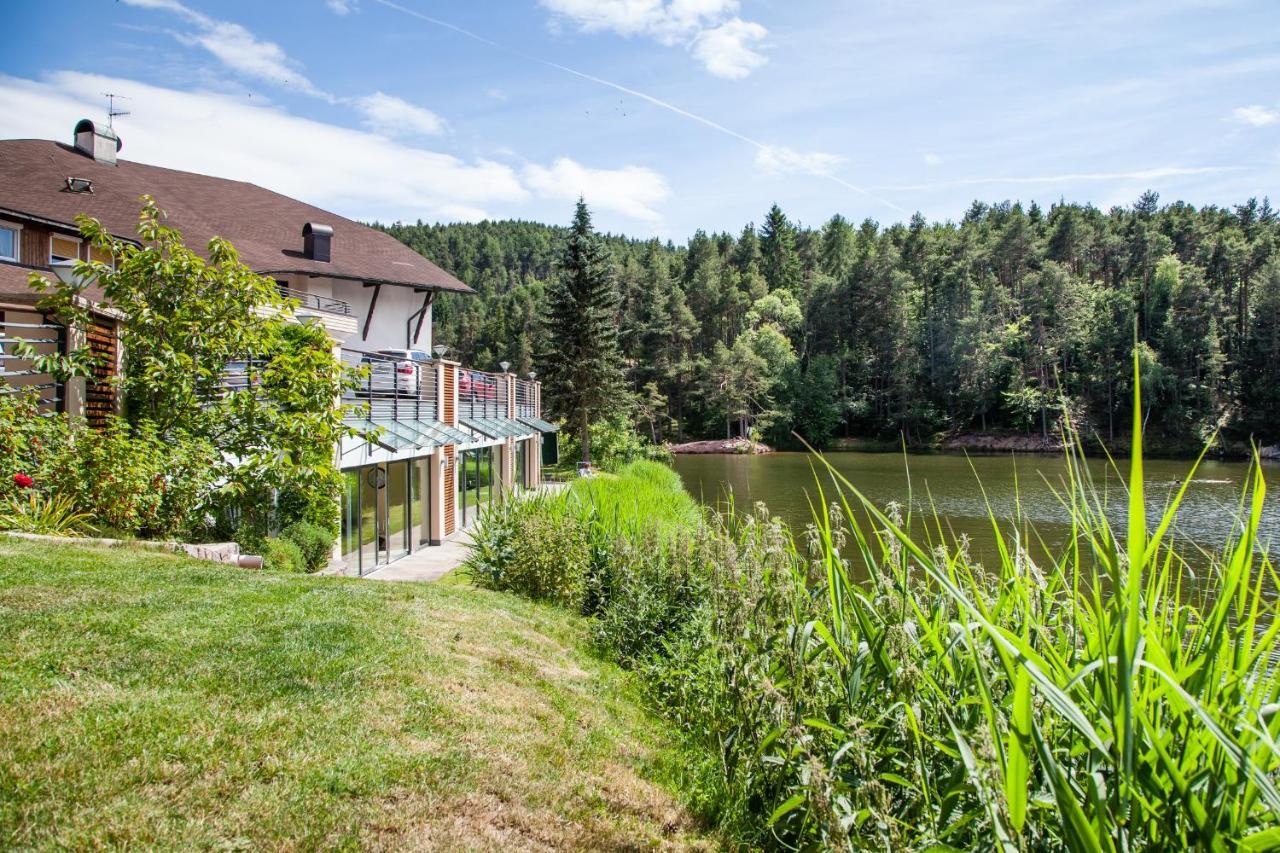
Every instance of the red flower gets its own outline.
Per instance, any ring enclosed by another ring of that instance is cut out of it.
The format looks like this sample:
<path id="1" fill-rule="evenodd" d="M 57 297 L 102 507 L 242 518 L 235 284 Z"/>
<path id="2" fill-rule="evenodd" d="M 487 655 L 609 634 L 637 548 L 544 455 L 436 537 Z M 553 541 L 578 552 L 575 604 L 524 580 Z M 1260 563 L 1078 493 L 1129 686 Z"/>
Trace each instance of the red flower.
<path id="1" fill-rule="evenodd" d="M 13 476 L 13 480 L 16 486 L 20 488 L 31 488 L 34 484 L 34 480 L 28 475 L 24 473 L 17 473 Z"/>

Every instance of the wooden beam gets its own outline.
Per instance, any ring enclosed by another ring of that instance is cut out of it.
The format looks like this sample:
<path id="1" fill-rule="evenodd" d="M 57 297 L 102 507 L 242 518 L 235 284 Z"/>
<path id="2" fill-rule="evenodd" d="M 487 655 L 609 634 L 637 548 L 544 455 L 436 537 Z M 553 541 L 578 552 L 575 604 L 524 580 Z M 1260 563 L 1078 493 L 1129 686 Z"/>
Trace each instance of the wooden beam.
<path id="1" fill-rule="evenodd" d="M 364 324 L 362 334 L 362 340 L 367 340 L 367 337 L 371 321 L 381 289 L 382 284 L 376 284 L 375 288 Z M 369 286 L 367 283 L 365 286 Z"/>
<path id="2" fill-rule="evenodd" d="M 429 308 L 432 305 L 435 291 L 427 291 L 423 304 L 418 314 L 418 319 L 413 338 L 412 344 L 416 344 L 419 338 L 423 324 Z"/>

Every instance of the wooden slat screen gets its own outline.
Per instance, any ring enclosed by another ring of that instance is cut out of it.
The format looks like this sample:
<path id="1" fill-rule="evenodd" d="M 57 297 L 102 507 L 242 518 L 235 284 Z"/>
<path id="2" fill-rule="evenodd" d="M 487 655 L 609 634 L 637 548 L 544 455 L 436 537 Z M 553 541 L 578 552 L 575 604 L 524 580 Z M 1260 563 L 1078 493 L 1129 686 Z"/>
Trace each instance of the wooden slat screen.
<path id="1" fill-rule="evenodd" d="M 445 364 L 443 370 L 444 381 L 443 388 L 443 411 L 442 422 L 452 426 L 457 426 L 455 407 L 455 392 L 457 371 L 455 365 Z"/>
<path id="2" fill-rule="evenodd" d="M 86 382 L 85 415 L 91 427 L 98 428 L 105 426 L 107 418 L 115 412 L 116 401 L 115 388 L 111 381 L 116 373 L 118 344 L 113 325 L 96 318 L 85 331 L 90 352 L 97 357 L 93 379 Z"/>
<path id="3" fill-rule="evenodd" d="M 444 494 L 443 509 L 443 524 L 445 536 L 451 535 L 456 530 L 456 447 L 452 445 L 443 447 L 443 452 L 448 462 L 443 478 L 443 490 Z"/>

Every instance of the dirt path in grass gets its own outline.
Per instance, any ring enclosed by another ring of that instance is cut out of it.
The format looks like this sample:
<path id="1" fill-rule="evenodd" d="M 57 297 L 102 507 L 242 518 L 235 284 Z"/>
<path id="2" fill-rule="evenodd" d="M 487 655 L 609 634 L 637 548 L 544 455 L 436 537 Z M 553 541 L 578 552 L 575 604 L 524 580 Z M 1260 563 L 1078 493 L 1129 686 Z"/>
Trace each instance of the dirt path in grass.
<path id="1" fill-rule="evenodd" d="M 520 612 L 474 608 L 464 597 L 491 595 L 454 585 L 459 607 L 432 606 L 420 610 L 423 639 L 451 662 L 434 681 L 458 724 L 447 748 L 465 753 L 470 773 L 454 793 L 426 802 L 419 824 L 386 833 L 386 846 L 446 850 L 565 850 L 714 849 L 676 798 L 654 780 L 676 770 L 663 733 L 639 709 L 619 673 L 582 652 L 576 629 L 567 630 L 563 615 L 500 597 Z"/>
<path id="2" fill-rule="evenodd" d="M 584 622 L 564 611 L 466 586 L 451 576 L 434 583 L 375 584 L 366 581 L 253 572 L 136 549 L 37 545 L 0 537 L 0 849 L 551 850 L 706 849 L 713 845 L 675 796 L 684 767 L 669 730 L 642 709 L 624 674 L 586 651 Z"/>

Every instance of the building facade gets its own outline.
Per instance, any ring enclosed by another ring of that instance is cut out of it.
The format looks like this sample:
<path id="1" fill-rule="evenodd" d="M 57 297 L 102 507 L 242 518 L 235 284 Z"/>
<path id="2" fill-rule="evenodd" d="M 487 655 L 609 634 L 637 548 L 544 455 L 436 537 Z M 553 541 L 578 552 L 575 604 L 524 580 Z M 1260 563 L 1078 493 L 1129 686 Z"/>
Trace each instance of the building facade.
<path id="1" fill-rule="evenodd" d="M 84 119 L 75 126 L 72 145 L 46 140 L 0 140 L 0 376 L 7 391 L 34 386 L 46 406 L 96 422 L 121 409 L 111 381 L 122 365 L 114 312 L 94 285 L 84 291 L 95 318 L 88 329 L 66 329 L 37 308 L 38 295 L 28 286 L 29 273 L 55 271 L 68 260 L 101 260 L 81 238 L 75 219 L 80 213 L 97 219 L 117 238 L 134 241 L 141 196 L 150 195 L 191 247 L 200 249 L 217 235 L 235 246 L 246 266 L 276 281 L 283 294 L 297 301 L 296 318 L 324 326 L 342 360 L 366 368 L 367 382 L 344 400 L 361 435 L 334 449 L 345 479 L 341 534 L 333 555 L 338 569 L 362 575 L 420 548 L 437 544 L 474 520 L 485 505 L 517 488 L 538 486 L 542 435 L 556 428 L 541 419 L 541 390 L 532 379 L 469 369 L 452 360 L 432 339 L 432 303 L 439 293 L 471 293 L 467 285 L 383 232 L 252 184 L 131 162 L 118 157 L 122 144 L 112 130 Z M 27 339 L 41 352 L 68 351 L 87 344 L 104 356 L 97 377 L 61 384 L 35 371 L 32 364 L 4 353 L 5 341 Z"/>

